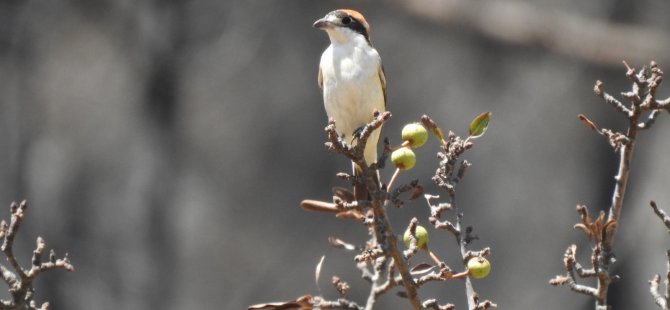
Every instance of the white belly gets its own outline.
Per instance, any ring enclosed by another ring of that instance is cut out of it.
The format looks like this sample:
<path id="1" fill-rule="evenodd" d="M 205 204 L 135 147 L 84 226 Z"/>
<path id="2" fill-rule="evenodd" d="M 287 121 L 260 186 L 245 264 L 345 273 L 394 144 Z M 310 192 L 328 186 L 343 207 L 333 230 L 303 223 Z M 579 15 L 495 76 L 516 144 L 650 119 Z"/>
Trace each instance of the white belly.
<path id="1" fill-rule="evenodd" d="M 323 88 L 324 104 L 327 115 L 335 120 L 338 133 L 345 138 L 347 142 L 351 142 L 353 132 L 373 119 L 373 112 L 376 110 L 381 112 L 385 111 L 385 101 L 378 70 L 380 60 L 377 53 L 367 53 L 363 51 L 339 50 L 331 46 L 322 54 L 321 65 L 323 80 Z M 376 130 L 370 138 L 365 150 L 365 159 L 369 165 L 377 160 L 377 146 L 380 130 Z"/>

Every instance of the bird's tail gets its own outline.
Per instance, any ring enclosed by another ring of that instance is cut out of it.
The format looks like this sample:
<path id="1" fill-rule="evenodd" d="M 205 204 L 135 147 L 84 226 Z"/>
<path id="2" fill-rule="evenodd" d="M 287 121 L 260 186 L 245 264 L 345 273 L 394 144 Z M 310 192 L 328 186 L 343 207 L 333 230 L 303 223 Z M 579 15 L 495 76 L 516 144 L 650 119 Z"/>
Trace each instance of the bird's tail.
<path id="1" fill-rule="evenodd" d="M 364 178 L 363 180 L 354 186 L 354 194 L 355 200 L 371 200 L 371 196 L 366 186 Z M 352 162 L 354 175 L 359 177 L 363 176 L 363 168 L 360 166 Z M 381 187 L 379 172 L 378 170 L 375 171 L 374 180 L 375 184 L 379 187 Z"/>

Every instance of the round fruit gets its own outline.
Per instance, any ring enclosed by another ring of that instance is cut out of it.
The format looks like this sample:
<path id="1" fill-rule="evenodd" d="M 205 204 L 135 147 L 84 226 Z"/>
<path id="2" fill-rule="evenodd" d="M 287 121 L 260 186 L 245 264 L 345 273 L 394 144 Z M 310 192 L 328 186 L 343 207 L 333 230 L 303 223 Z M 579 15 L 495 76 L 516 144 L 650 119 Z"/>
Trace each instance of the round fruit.
<path id="1" fill-rule="evenodd" d="M 402 132 L 402 137 L 403 141 L 409 141 L 409 146 L 413 148 L 417 148 L 423 145 L 427 141 L 428 137 L 428 133 L 425 127 L 418 123 L 411 123 L 413 124 L 408 124 L 403 127 Z"/>
<path id="2" fill-rule="evenodd" d="M 423 248 L 428 242 L 428 233 L 426 229 L 422 226 L 418 225 L 416 226 L 415 235 L 416 239 L 417 237 L 417 242 L 416 246 L 419 248 Z M 403 240 L 403 241 L 406 247 L 410 247 L 410 239 L 411 233 L 409 229 L 404 233 Z"/>
<path id="3" fill-rule="evenodd" d="M 482 257 L 474 257 L 468 261 L 467 266 L 470 276 L 475 279 L 481 279 L 485 277 L 489 274 L 491 270 L 491 266 L 489 261 Z"/>
<path id="4" fill-rule="evenodd" d="M 403 147 L 394 151 L 391 156 L 391 160 L 394 166 L 402 170 L 409 170 L 415 165 L 416 161 L 416 157 L 413 151 L 408 147 Z"/>

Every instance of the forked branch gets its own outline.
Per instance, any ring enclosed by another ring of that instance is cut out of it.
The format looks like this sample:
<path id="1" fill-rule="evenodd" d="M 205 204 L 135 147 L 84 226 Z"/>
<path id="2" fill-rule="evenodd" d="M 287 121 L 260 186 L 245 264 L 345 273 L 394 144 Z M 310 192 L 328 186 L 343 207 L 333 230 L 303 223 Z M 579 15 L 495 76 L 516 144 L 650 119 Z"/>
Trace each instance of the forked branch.
<path id="1" fill-rule="evenodd" d="M 650 129 L 662 111 L 668 111 L 670 98 L 661 100 L 656 98 L 656 92 L 663 78 L 663 72 L 654 61 L 640 70 L 633 69 L 624 61 L 626 69 L 626 78 L 633 84 L 630 91 L 621 93 L 622 99 L 627 100 L 627 104 L 604 91 L 602 82 L 597 80 L 594 89 L 594 93 L 626 118 L 628 125 L 626 130 L 620 131 L 600 127 L 583 114 L 578 115 L 580 121 L 593 131 L 606 138 L 613 149 L 619 156 L 615 185 L 607 215 L 602 210 L 598 217 L 591 219 L 585 206 L 578 206 L 577 210 L 583 220 L 574 227 L 584 232 L 593 243 L 592 250 L 591 269 L 583 270 L 575 258 L 576 246 L 572 245 L 566 252 L 564 261 L 566 270 L 566 275 L 556 277 L 549 282 L 553 285 L 567 285 L 571 290 L 594 297 L 596 310 L 608 310 L 607 297 L 609 285 L 619 277 L 610 272 L 610 267 L 614 262 L 613 245 L 620 218 L 629 177 L 634 150 L 638 133 L 642 130 Z M 576 284 L 575 271 L 579 277 L 594 277 L 598 280 L 596 287 L 592 287 Z M 652 204 L 655 211 L 665 221 L 663 213 Z M 652 292 L 654 287 L 652 279 Z"/>
<path id="2" fill-rule="evenodd" d="M 11 300 L 0 300 L 0 309 L 48 309 L 48 301 L 38 307 L 34 299 L 34 291 L 32 285 L 33 281 L 38 277 L 40 273 L 52 270 L 59 269 L 70 271 L 74 271 L 74 268 L 69 259 L 67 253 L 62 258 L 58 258 L 53 250 L 50 251 L 47 262 L 42 261 L 42 256 L 45 249 L 45 243 L 43 237 L 37 237 L 36 247 L 33 252 L 31 268 L 26 270 L 21 267 L 16 258 L 13 251 L 14 240 L 20 228 L 25 216 L 25 212 L 28 206 L 25 200 L 18 204 L 14 202 L 10 205 L 11 217 L 9 225 L 3 220 L 0 223 L 0 237 L 3 241 L 0 248 L 6 257 L 11 269 L 0 263 L 0 271 L 2 278 L 9 287 L 9 291 L 12 298 Z"/>

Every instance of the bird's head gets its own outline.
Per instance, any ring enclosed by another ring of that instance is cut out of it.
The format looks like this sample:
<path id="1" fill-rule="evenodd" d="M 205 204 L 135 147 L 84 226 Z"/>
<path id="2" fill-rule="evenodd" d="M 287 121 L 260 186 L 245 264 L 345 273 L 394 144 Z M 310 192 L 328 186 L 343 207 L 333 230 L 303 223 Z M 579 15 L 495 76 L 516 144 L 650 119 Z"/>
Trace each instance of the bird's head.
<path id="1" fill-rule="evenodd" d="M 361 40 L 370 44 L 370 27 L 362 14 L 354 10 L 348 9 L 340 9 L 331 12 L 317 21 L 312 25 L 327 32 L 332 43 L 349 43 L 359 41 Z"/>

